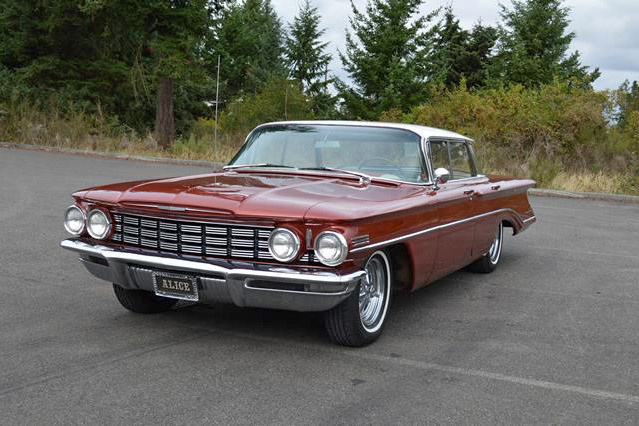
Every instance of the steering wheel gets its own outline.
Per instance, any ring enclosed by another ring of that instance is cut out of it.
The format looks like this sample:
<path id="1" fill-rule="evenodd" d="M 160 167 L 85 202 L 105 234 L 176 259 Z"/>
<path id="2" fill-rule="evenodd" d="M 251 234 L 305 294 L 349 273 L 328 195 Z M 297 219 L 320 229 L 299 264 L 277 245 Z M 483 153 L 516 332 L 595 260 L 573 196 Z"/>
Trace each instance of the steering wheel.
<path id="1" fill-rule="evenodd" d="M 387 165 L 398 172 L 400 177 L 407 181 L 405 174 L 396 164 L 389 160 L 381 157 L 372 157 L 364 160 L 359 164 L 358 170 L 362 170 L 366 165 L 370 165 L 369 163 L 377 162 L 378 165 Z"/>

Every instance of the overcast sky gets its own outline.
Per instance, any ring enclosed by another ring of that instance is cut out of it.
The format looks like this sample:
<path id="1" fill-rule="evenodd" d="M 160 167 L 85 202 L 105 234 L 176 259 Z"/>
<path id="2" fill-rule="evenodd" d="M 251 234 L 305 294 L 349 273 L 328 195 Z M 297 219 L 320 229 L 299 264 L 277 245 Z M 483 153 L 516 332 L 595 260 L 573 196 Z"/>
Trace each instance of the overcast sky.
<path id="1" fill-rule="evenodd" d="M 625 79 L 639 80 L 639 0 L 566 0 L 564 4 L 572 9 L 570 30 L 577 34 L 571 49 L 580 51 L 583 64 L 601 69 L 602 75 L 595 83 L 595 89 L 617 88 Z M 318 8 L 323 20 L 322 24 L 327 30 L 325 37 L 334 56 L 330 71 L 342 78 L 346 77 L 336 53 L 337 49 L 344 50 L 345 33 L 350 13 L 350 5 L 348 0 L 310 0 Z M 463 26 L 469 29 L 479 19 L 486 24 L 495 24 L 498 20 L 498 1 L 492 0 L 426 0 L 425 13 L 442 5 L 452 4 L 455 13 L 460 19 Z M 286 23 L 291 22 L 298 9 L 299 0 L 272 0 L 273 5 Z M 366 0 L 355 0 L 355 4 L 361 9 L 366 4 Z M 503 4 L 510 5 L 510 0 L 503 0 Z"/>

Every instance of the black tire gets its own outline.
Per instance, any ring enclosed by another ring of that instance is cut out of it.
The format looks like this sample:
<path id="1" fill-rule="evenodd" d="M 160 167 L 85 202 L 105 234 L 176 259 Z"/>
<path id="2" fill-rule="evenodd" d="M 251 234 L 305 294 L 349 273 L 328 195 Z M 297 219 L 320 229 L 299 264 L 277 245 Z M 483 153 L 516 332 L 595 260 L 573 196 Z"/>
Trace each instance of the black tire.
<path id="1" fill-rule="evenodd" d="M 481 273 L 490 273 L 497 269 L 500 260 L 503 247 L 503 224 L 501 221 L 497 228 L 493 244 L 487 253 L 479 259 L 467 267 L 471 271 Z"/>
<path id="2" fill-rule="evenodd" d="M 381 334 L 387 318 L 392 294 L 392 273 L 390 260 L 385 252 L 377 251 L 369 258 L 366 264 L 367 275 L 365 279 L 361 281 L 351 295 L 339 305 L 325 313 L 324 320 L 327 333 L 332 341 L 341 345 L 355 347 L 363 347 L 377 340 Z M 370 284 L 370 274 L 374 273 L 377 278 L 375 282 L 380 282 L 380 275 L 383 271 L 383 279 L 380 284 L 384 287 L 379 287 L 380 296 L 376 298 L 367 297 L 365 291 L 369 290 L 368 296 L 373 294 L 372 290 L 375 286 Z M 371 307 L 370 316 L 366 316 L 366 308 L 364 315 L 360 311 L 360 295 L 362 291 L 364 303 L 368 302 L 364 307 L 370 307 L 371 302 L 376 304 L 375 308 Z M 372 302 L 373 298 L 377 302 Z"/>
<path id="3" fill-rule="evenodd" d="M 116 297 L 123 307 L 135 313 L 149 314 L 165 312 L 171 309 L 177 302 L 177 300 L 173 299 L 156 296 L 154 293 L 147 291 L 125 289 L 117 284 L 113 284 L 113 287 Z"/>

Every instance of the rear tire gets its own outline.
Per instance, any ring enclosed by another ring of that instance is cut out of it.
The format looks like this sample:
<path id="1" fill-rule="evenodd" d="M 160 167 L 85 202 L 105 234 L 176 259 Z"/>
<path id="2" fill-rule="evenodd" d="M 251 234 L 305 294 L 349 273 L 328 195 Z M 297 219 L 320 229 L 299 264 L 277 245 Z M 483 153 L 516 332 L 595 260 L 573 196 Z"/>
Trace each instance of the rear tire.
<path id="1" fill-rule="evenodd" d="M 488 252 L 481 258 L 469 265 L 468 269 L 474 272 L 485 273 L 492 273 L 497 267 L 501 258 L 501 254 L 503 246 L 503 222 L 500 222 L 495 233 L 495 238 Z"/>
<path id="2" fill-rule="evenodd" d="M 366 275 L 353 292 L 345 301 L 331 310 L 325 313 L 325 324 L 328 335 L 333 342 L 344 346 L 359 347 L 365 346 L 375 341 L 381 335 L 389 309 L 392 289 L 392 273 L 390 261 L 386 253 L 382 251 L 376 251 L 368 260 L 365 267 Z"/>
<path id="3" fill-rule="evenodd" d="M 156 296 L 154 293 L 148 291 L 124 289 L 124 288 L 114 283 L 113 287 L 116 297 L 123 307 L 135 313 L 149 314 L 165 312 L 171 309 L 177 302 L 177 300 L 173 299 Z"/>

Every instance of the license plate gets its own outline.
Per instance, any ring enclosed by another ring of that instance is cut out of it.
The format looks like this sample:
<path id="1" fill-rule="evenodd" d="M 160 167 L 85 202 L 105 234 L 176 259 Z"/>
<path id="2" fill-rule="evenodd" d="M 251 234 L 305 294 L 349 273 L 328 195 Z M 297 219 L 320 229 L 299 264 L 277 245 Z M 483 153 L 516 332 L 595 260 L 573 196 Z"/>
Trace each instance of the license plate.
<path id="1" fill-rule="evenodd" d="M 177 299 L 193 301 L 197 301 L 199 298 L 198 294 L 197 281 L 196 277 L 185 275 L 160 272 L 153 272 L 153 279 L 155 294 L 159 296 Z"/>

